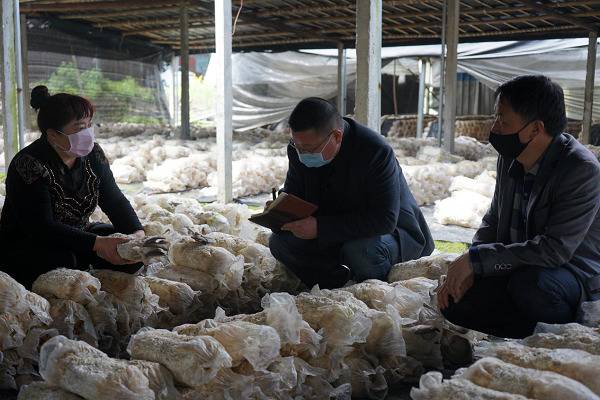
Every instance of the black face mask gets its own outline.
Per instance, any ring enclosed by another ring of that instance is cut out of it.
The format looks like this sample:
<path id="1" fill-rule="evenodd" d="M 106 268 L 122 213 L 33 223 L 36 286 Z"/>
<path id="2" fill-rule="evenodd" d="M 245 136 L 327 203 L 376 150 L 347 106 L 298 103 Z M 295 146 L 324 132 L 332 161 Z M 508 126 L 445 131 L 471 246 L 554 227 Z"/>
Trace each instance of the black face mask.
<path id="1" fill-rule="evenodd" d="M 524 144 L 520 142 L 518 134 L 533 121 L 530 121 L 515 133 L 511 134 L 500 134 L 490 131 L 489 140 L 490 144 L 497 150 L 500 155 L 505 157 L 514 159 L 518 157 L 525 149 L 528 146 L 529 142 Z"/>

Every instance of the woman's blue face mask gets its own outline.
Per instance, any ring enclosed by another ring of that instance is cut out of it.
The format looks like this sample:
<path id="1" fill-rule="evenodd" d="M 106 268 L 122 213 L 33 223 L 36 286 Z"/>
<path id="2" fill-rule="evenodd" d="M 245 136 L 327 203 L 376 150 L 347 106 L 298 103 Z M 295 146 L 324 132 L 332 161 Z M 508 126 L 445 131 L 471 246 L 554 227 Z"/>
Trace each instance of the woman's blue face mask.
<path id="1" fill-rule="evenodd" d="M 301 152 L 296 145 L 292 139 L 290 143 L 293 146 L 297 153 L 301 163 L 310 168 L 318 168 L 328 164 L 333 160 L 325 160 L 322 153 L 325 148 L 329 143 L 331 139 L 333 132 L 328 135 L 328 138 L 323 144 L 319 146 L 320 150 L 313 152 Z"/>

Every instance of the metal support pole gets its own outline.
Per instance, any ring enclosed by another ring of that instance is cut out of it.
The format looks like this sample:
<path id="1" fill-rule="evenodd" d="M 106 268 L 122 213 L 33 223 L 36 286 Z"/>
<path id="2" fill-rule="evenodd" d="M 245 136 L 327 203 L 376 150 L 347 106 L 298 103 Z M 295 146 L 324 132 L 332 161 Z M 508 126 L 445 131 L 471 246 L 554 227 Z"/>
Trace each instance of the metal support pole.
<path id="1" fill-rule="evenodd" d="M 23 79 L 24 99 L 24 114 L 25 122 L 24 129 L 32 129 L 31 119 L 30 96 L 28 61 L 28 46 L 27 23 L 27 19 L 25 14 L 21 14 L 20 17 L 21 39 L 21 46 Z"/>
<path id="2" fill-rule="evenodd" d="M 18 117 L 18 141 L 20 150 L 25 146 L 25 129 L 26 125 L 25 123 L 26 119 L 25 102 L 25 91 L 23 83 L 24 69 L 22 54 L 21 39 L 21 26 L 20 28 L 21 18 L 19 8 L 19 1 L 13 1 L 14 6 L 13 11 L 15 28 L 14 26 L 15 42 L 16 78 L 17 101 Z"/>
<path id="3" fill-rule="evenodd" d="M 445 79 L 445 86 L 446 90 L 443 128 L 444 136 L 444 150 L 450 153 L 454 153 L 454 134 L 455 128 L 456 106 L 457 67 L 457 50 L 459 34 L 459 0 L 448 0 L 448 15 L 447 30 L 448 50 Z"/>
<path id="4" fill-rule="evenodd" d="M 189 26 L 188 3 L 182 3 L 180 12 L 181 30 L 181 43 L 180 52 L 181 74 L 181 126 L 180 139 L 190 139 L 190 113 L 189 90 Z"/>
<path id="5" fill-rule="evenodd" d="M 479 81 L 475 81 L 475 91 L 474 102 L 473 100 L 474 107 L 473 114 L 475 115 L 479 115 L 479 105 L 480 101 L 481 93 L 480 94 L 481 88 Z"/>
<path id="6" fill-rule="evenodd" d="M 172 85 L 172 112 L 171 122 L 174 127 L 178 125 L 179 106 L 178 91 L 178 73 L 179 65 L 177 57 L 174 53 L 171 60 Z"/>
<path id="7" fill-rule="evenodd" d="M 217 90 L 216 113 L 217 145 L 218 201 L 224 203 L 229 203 L 233 200 L 232 185 L 232 91 L 232 10 L 231 0 L 215 0 L 215 34 L 217 69 Z"/>
<path id="8" fill-rule="evenodd" d="M 445 96 L 445 91 L 444 84 L 446 72 L 445 66 L 446 48 L 446 37 L 447 15 L 447 0 L 442 0 L 442 23 L 441 42 L 440 65 L 440 75 L 438 105 L 438 146 L 442 147 L 443 120 L 443 116 Z"/>
<path id="9" fill-rule="evenodd" d="M 597 32 L 589 32 L 589 37 L 587 65 L 584 100 L 584 110 L 581 135 L 580 136 L 580 141 L 584 144 L 590 144 L 590 134 L 592 122 L 595 75 L 596 58 L 597 50 Z"/>
<path id="10" fill-rule="evenodd" d="M 396 70 L 397 60 L 396 57 L 393 61 L 393 66 L 392 87 L 392 93 L 393 105 L 394 115 L 398 115 L 398 111 L 397 90 L 397 75 Z"/>
<path id="11" fill-rule="evenodd" d="M 426 66 L 424 58 L 418 58 L 419 82 L 418 102 L 417 119 L 417 127 L 416 136 L 417 138 L 422 137 L 423 132 L 424 116 L 424 108 L 425 90 L 426 70 Z"/>
<path id="12" fill-rule="evenodd" d="M 3 114 L 5 166 L 8 167 L 12 159 L 17 152 L 19 147 L 19 127 L 17 85 L 16 61 L 17 57 L 15 42 L 15 31 L 16 27 L 14 15 L 14 2 L 17 0 L 2 0 L 2 7 L 0 11 L 2 19 L 2 72 L 2 108 Z"/>
<path id="13" fill-rule="evenodd" d="M 380 132 L 381 118 L 381 62 L 382 26 L 382 0 L 356 0 L 356 48 L 357 60 L 356 99 L 356 108 L 355 112 L 357 121 L 367 126 L 376 132 Z"/>
<path id="14" fill-rule="evenodd" d="M 425 91 L 424 112 L 425 116 L 430 114 L 431 101 L 432 79 L 432 69 L 431 58 L 426 58 L 425 61 L 425 72 L 426 70 L 425 79 Z"/>
<path id="15" fill-rule="evenodd" d="M 346 113 L 347 88 L 346 53 L 346 49 L 344 48 L 344 44 L 340 42 L 338 45 L 338 82 L 337 105 L 338 111 L 343 117 Z"/>

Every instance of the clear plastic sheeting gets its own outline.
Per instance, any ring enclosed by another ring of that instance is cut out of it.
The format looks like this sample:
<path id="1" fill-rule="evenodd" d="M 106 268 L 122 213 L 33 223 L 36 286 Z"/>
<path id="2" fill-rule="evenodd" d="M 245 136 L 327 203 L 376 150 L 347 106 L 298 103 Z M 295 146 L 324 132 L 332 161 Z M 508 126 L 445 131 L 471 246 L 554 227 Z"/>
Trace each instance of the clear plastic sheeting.
<path id="1" fill-rule="evenodd" d="M 204 281 L 214 281 L 214 286 L 220 288 L 220 292 L 227 292 L 239 288 L 242 283 L 243 276 L 244 260 L 243 256 L 235 256 L 224 248 L 207 245 L 201 239 L 186 237 L 172 244 L 169 253 L 169 258 L 173 264 L 173 270 L 179 272 L 182 277 L 196 277 Z M 193 289 L 202 290 L 202 288 L 186 280 L 178 280 L 191 286 Z M 161 275 L 160 277 L 168 279 L 177 275 Z M 208 293 L 211 290 L 204 290 Z"/>
<path id="2" fill-rule="evenodd" d="M 98 347 L 98 336 L 90 316 L 84 306 L 71 300 L 51 299 L 50 302 L 51 306 L 50 310 L 50 314 L 53 319 L 52 327 L 58 330 L 59 333 L 71 339 L 81 340 L 89 344 L 94 347 Z"/>
<path id="3" fill-rule="evenodd" d="M 419 294 L 401 285 L 393 285 L 373 279 L 340 289 L 350 292 L 358 299 L 362 301 L 370 307 L 379 311 L 386 312 L 389 304 L 404 318 L 418 319 L 418 313 L 423 303 L 422 298 Z"/>
<path id="4" fill-rule="evenodd" d="M 458 254 L 448 254 L 444 253 L 425 257 L 419 259 L 397 264 L 393 266 L 388 276 L 388 281 L 393 282 L 412 279 L 413 278 L 424 277 L 430 279 L 438 279 L 447 273 L 448 265 L 458 257 Z"/>
<path id="5" fill-rule="evenodd" d="M 564 92 L 566 111 L 569 118 L 580 120 L 583 118 L 585 80 L 586 74 L 587 47 L 578 47 L 558 51 L 554 49 L 546 49 L 547 52 L 535 54 L 528 54 L 506 57 L 501 55 L 494 57 L 463 60 L 459 61 L 459 69 L 472 75 L 491 88 L 496 88 L 502 83 L 516 76 L 523 75 L 542 74 L 549 77 L 563 88 Z M 600 117 L 600 87 L 598 83 L 600 79 L 600 72 L 596 69 L 593 111 L 593 117 L 596 119 Z M 596 63 L 600 62 L 600 57 Z"/>
<path id="6" fill-rule="evenodd" d="M 128 364 L 135 366 L 142 371 L 144 375 L 148 378 L 150 388 L 155 394 L 155 400 L 178 400 L 181 398 L 179 393 L 175 386 L 173 377 L 167 368 L 158 363 L 141 360 L 130 360 Z"/>
<path id="7" fill-rule="evenodd" d="M 45 382 L 34 382 L 21 388 L 17 400 L 83 400 L 83 398 L 59 388 L 52 386 Z"/>
<path id="8" fill-rule="evenodd" d="M 147 236 L 140 238 L 130 235 L 132 236 L 122 235 L 130 240 L 128 242 L 122 243 L 117 245 L 117 251 L 123 259 L 131 261 L 148 263 L 154 257 L 166 254 L 170 244 L 164 237 L 158 236 Z"/>
<path id="9" fill-rule="evenodd" d="M 532 399 L 549 400 L 560 400 L 564 399 L 581 400 L 596 400 L 600 399 L 593 392 L 584 385 L 572 379 L 551 371 L 543 371 L 517 366 L 492 357 L 487 357 L 478 361 L 465 370 L 457 372 L 457 375 L 470 381 L 482 387 L 514 394 L 518 394 Z"/>
<path id="10" fill-rule="evenodd" d="M 500 343 L 491 346 L 489 353 L 506 362 L 523 367 L 547 371 L 551 371 L 565 376 L 580 382 L 592 390 L 596 395 L 600 395 L 600 381 L 598 378 L 600 375 L 600 356 L 590 354 L 582 350 L 533 348 L 510 342 Z"/>
<path id="11" fill-rule="evenodd" d="M 202 305 L 198 298 L 199 292 L 192 290 L 189 286 L 184 283 L 167 280 L 150 276 L 147 276 L 142 278 L 149 285 L 151 292 L 159 297 L 159 305 L 165 308 L 171 313 L 175 315 L 184 316 L 188 317 L 194 311 Z"/>
<path id="12" fill-rule="evenodd" d="M 103 295 L 94 303 L 90 303 L 87 308 L 98 333 L 101 348 L 111 355 L 119 355 L 123 353 L 130 336 L 144 326 L 157 324 L 160 315 L 164 310 L 159 304 L 159 296 L 153 293 L 148 284 L 141 276 L 133 275 L 117 271 L 105 270 L 95 270 L 94 275 L 102 282 Z"/>
<path id="13" fill-rule="evenodd" d="M 131 325 L 132 332 L 140 328 L 147 319 L 160 310 L 159 301 L 159 297 L 152 293 L 149 286 L 142 277 L 117 271 L 107 270 L 97 270 L 93 273 L 100 281 L 102 285 L 101 288 L 112 296 L 114 301 L 115 305 L 122 305 L 128 313 L 128 317 L 131 321 Z"/>
<path id="14" fill-rule="evenodd" d="M 40 374 L 47 382 L 70 392 L 75 393 L 88 400 L 112 400 L 116 399 L 129 400 L 155 400 L 155 394 L 149 387 L 149 380 L 140 369 L 123 360 L 112 359 L 105 354 L 83 342 L 70 340 L 62 336 L 56 336 L 44 344 L 40 351 Z"/>
<path id="15" fill-rule="evenodd" d="M 95 301 L 95 296 L 99 293 L 101 285 L 100 281 L 87 272 L 83 271 L 63 268 L 59 268 L 40 275 L 33 283 L 32 291 L 48 299 L 57 299 L 70 300 L 85 305 L 91 302 Z"/>
<path id="16" fill-rule="evenodd" d="M 322 377 L 327 372 L 320 368 L 316 368 L 296 357 L 282 357 L 273 363 L 267 371 L 246 375 L 223 368 L 210 383 L 193 389 L 183 391 L 184 400 L 210 400 L 233 399 L 276 399 L 287 400 L 296 399 L 317 400 L 324 399 L 341 400 L 350 399 L 352 388 L 347 384 L 334 387 Z"/>
<path id="17" fill-rule="evenodd" d="M 594 327 L 600 327 L 600 300 L 598 301 L 583 302 L 580 307 L 581 313 L 580 318 L 582 323 L 587 326 Z"/>
<path id="18" fill-rule="evenodd" d="M 337 91 L 337 49 L 307 50 L 301 53 L 292 52 L 276 53 L 235 53 L 232 60 L 233 76 L 233 96 L 234 100 L 233 119 L 235 129 L 243 130 L 278 122 L 286 118 L 299 100 L 311 96 L 334 98 Z M 568 118 L 583 119 L 583 89 L 585 85 L 587 48 L 588 39 L 554 39 L 532 41 L 507 41 L 484 43 L 461 43 L 458 47 L 458 71 L 468 73 L 490 88 L 495 89 L 500 84 L 518 75 L 531 74 L 545 74 L 564 88 Z M 382 49 L 382 60 L 401 59 L 396 65 L 398 75 L 416 72 L 416 58 L 421 57 L 439 58 L 440 45 L 390 47 Z M 347 84 L 352 85 L 356 78 L 356 50 L 347 49 Z M 594 116 L 600 118 L 600 71 L 596 70 Z M 216 63 L 212 62 L 209 67 L 206 78 L 209 82 L 216 81 Z M 433 61 L 433 85 L 439 85 L 439 63 Z M 387 67 L 383 66 L 382 73 L 393 74 L 393 63 L 388 63 Z M 600 52 L 596 63 L 600 64 Z"/>
<path id="19" fill-rule="evenodd" d="M 50 305 L 47 300 L 27 290 L 6 273 L 0 272 L 0 327 L 0 389 L 16 389 L 23 384 L 29 383 L 38 377 L 37 364 L 39 357 L 39 344 L 56 334 L 56 330 L 48 328 L 52 321 L 50 314 Z"/>
<path id="20" fill-rule="evenodd" d="M 331 98 L 335 96 L 337 91 L 337 58 L 294 52 L 272 53 L 256 53 L 237 53 L 232 55 L 233 96 L 233 127 L 240 130 L 246 130 L 280 121 L 287 118 L 293 107 L 303 98 L 313 96 L 325 98 Z M 207 74 L 206 81 L 216 81 L 216 62 L 211 62 Z M 355 81 L 355 64 L 350 62 L 347 66 L 348 82 Z"/>
<path id="21" fill-rule="evenodd" d="M 481 387 L 465 379 L 455 379 L 443 380 L 441 372 L 433 371 L 421 376 L 418 388 L 413 388 L 410 393 L 412 400 L 445 400 L 449 399 L 458 400 L 469 400 L 473 399 L 488 400 L 527 400 L 527 397 L 516 394 L 512 394 Z"/>
<path id="22" fill-rule="evenodd" d="M 441 351 L 441 341 L 442 337 L 441 318 L 437 320 L 417 322 L 404 326 L 402 331 L 408 356 L 412 357 L 421 363 L 426 368 L 443 369 L 443 357 Z"/>
<path id="23" fill-rule="evenodd" d="M 343 302 L 332 299 L 324 295 L 323 296 L 318 289 L 312 293 L 300 293 L 296 298 L 296 303 L 299 311 L 303 319 L 307 321 L 314 329 L 321 333 L 329 345 L 333 347 L 349 346 L 355 343 L 365 343 L 373 324 L 365 309 L 355 308 L 350 305 Z"/>
<path id="24" fill-rule="evenodd" d="M 232 366 L 236 367 L 245 361 L 249 363 L 255 371 L 264 371 L 279 355 L 281 345 L 279 336 L 276 330 L 270 326 L 253 324 L 253 323 L 242 321 L 232 321 L 230 322 L 218 323 L 213 327 L 208 327 L 199 325 L 186 325 L 174 328 L 176 332 L 183 335 L 194 336 L 209 336 L 214 338 L 221 343 L 232 359 Z"/>
<path id="25" fill-rule="evenodd" d="M 196 325 L 204 325 L 206 321 L 210 321 L 210 326 L 215 326 L 221 322 L 244 321 L 260 325 L 267 325 L 273 328 L 279 334 L 281 347 L 281 354 L 285 356 L 296 356 L 305 360 L 309 360 L 320 355 L 324 349 L 322 345 L 322 336 L 315 331 L 307 322 L 303 320 L 295 304 L 295 298 L 287 293 L 272 293 L 264 296 L 262 300 L 263 311 L 253 314 L 240 314 L 227 317 L 222 309 L 217 308 L 214 320 L 207 320 Z"/>
<path id="26" fill-rule="evenodd" d="M 210 336 L 187 336 L 164 330 L 156 330 L 145 328 L 132 336 L 128 350 L 133 358 L 161 363 L 170 371 L 177 382 L 186 386 L 193 387 L 207 383 L 213 379 L 221 368 L 231 367 L 231 358 L 220 343 Z"/>
<path id="27" fill-rule="evenodd" d="M 0 312 L 16 315 L 22 315 L 29 320 L 34 320 L 45 323 L 52 322 L 48 314 L 49 306 L 48 301 L 34 293 L 27 291 L 24 286 L 19 283 L 6 273 L 0 271 Z"/>
<path id="28" fill-rule="evenodd" d="M 552 324 L 538 323 L 533 335 L 523 339 L 523 343 L 532 347 L 551 348 L 566 348 L 582 350 L 595 355 L 600 355 L 600 328 L 591 328 L 575 323 L 563 324 Z"/>

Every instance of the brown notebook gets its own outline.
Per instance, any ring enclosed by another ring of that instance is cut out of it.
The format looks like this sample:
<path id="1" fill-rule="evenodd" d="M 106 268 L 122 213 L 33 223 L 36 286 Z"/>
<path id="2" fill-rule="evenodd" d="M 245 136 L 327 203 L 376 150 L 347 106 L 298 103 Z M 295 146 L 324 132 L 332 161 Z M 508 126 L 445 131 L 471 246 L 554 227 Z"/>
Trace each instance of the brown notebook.
<path id="1" fill-rule="evenodd" d="M 317 210 L 318 206 L 291 194 L 282 192 L 269 206 L 264 212 L 252 215 L 249 220 L 257 224 L 274 230 L 278 230 L 286 223 L 291 222 L 305 218 L 311 215 Z"/>

